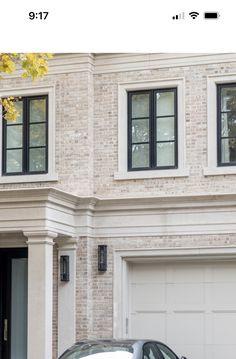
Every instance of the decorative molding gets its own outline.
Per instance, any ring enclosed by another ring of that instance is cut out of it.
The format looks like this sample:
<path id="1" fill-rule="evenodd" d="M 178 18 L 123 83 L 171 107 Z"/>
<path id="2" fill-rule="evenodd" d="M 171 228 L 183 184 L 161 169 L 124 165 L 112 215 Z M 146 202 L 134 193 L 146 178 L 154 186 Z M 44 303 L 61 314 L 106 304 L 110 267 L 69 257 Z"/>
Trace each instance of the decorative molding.
<path id="1" fill-rule="evenodd" d="M 56 54 L 52 60 L 49 60 L 49 71 L 47 76 L 67 73 L 90 72 L 94 72 L 94 55 L 90 53 L 76 53 L 74 54 L 66 53 L 64 54 Z M 18 68 L 13 74 L 9 75 L 4 75 L 4 79 L 12 79 L 21 77 L 22 71 Z"/>
<path id="2" fill-rule="evenodd" d="M 210 53 L 212 54 L 200 53 L 197 54 L 193 53 L 153 53 L 131 54 L 127 54 L 95 54 L 94 69 L 94 74 L 99 74 L 115 72 L 134 71 L 148 70 L 155 69 L 171 67 L 193 66 L 197 65 L 208 64 L 222 63 L 229 62 L 236 62 L 236 53 Z"/>
<path id="3" fill-rule="evenodd" d="M 236 60 L 236 53 L 212 53 L 210 54 L 204 53 L 127 53 L 101 54 L 97 53 L 67 53 L 65 54 L 56 54 L 54 59 L 50 60 L 49 72 L 48 76 L 66 73 L 88 72 L 96 74 L 102 74 L 116 72 L 138 71 L 172 67 L 194 66 L 196 65 L 235 62 Z M 21 71 L 17 70 L 13 75 L 5 75 L 4 78 L 8 79 L 19 78 L 21 75 Z"/>
<path id="4" fill-rule="evenodd" d="M 37 189 L 5 190 L 0 191 L 0 233 L 23 233 L 31 242 L 44 241 L 48 238 L 57 238 L 55 242 L 62 247 L 71 249 L 76 247 L 78 237 L 82 236 L 99 237 L 127 237 L 205 234 L 225 234 L 236 233 L 236 194 L 192 194 L 180 196 L 121 198 L 111 198 L 85 197 L 81 198 L 52 188 Z M 91 209 L 91 201 L 93 204 Z"/>
<path id="5" fill-rule="evenodd" d="M 37 238 L 51 238 L 53 239 L 57 237 L 57 233 L 56 233 L 49 231 L 36 231 L 32 232 L 23 232 L 23 233 L 26 237 L 31 239 L 35 238 L 39 239 Z"/>
<path id="6" fill-rule="evenodd" d="M 58 237 L 56 241 L 58 251 L 66 251 L 77 250 L 79 239 L 80 238 L 72 237 L 71 238 L 65 237 Z"/>

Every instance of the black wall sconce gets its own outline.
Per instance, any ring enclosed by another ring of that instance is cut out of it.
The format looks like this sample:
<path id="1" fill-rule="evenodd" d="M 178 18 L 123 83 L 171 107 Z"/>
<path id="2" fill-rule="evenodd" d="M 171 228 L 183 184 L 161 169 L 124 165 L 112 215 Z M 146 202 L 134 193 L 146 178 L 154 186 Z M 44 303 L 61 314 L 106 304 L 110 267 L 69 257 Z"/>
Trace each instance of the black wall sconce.
<path id="1" fill-rule="evenodd" d="M 98 271 L 103 272 L 107 271 L 107 245 L 98 245 Z"/>
<path id="2" fill-rule="evenodd" d="M 60 258 L 60 280 L 63 281 L 68 282 L 70 280 L 69 273 L 69 256 L 67 255 L 61 255 Z"/>

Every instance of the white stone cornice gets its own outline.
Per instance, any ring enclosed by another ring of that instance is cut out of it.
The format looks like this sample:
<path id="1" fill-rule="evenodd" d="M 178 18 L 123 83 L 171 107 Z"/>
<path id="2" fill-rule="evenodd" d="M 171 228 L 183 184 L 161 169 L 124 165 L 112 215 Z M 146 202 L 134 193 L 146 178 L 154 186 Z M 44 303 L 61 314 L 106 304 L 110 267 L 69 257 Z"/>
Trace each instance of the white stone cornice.
<path id="1" fill-rule="evenodd" d="M 236 53 L 154 53 L 123 53 L 103 54 L 81 53 L 66 53 L 64 54 L 56 54 L 54 58 L 49 61 L 49 73 L 47 76 L 66 73 L 64 74 L 83 72 L 98 74 L 102 74 L 116 72 L 138 71 L 172 67 L 195 66 L 195 65 L 223 63 L 232 62 L 236 61 Z M 22 72 L 18 70 L 13 74 L 4 76 L 5 79 L 19 78 Z"/>
<path id="2" fill-rule="evenodd" d="M 94 70 L 94 55 L 90 53 L 66 53 L 64 54 L 56 54 L 53 59 L 49 60 L 49 72 L 45 77 L 52 75 L 61 74 L 66 73 L 64 74 L 73 73 L 84 72 L 88 72 L 92 73 Z M 8 75 L 4 75 L 4 79 L 12 79 L 21 77 L 22 71 L 21 69 L 17 69 L 13 74 Z M 44 80 L 39 81 L 42 83 Z M 29 84 L 31 81 L 29 78 Z"/>
<path id="3" fill-rule="evenodd" d="M 138 54 L 124 53 L 122 54 L 99 54 L 95 55 L 95 65 L 94 70 L 95 74 L 99 74 L 115 72 L 134 71 L 149 70 L 153 69 L 177 67 L 188 66 L 192 66 L 206 64 L 210 64 L 230 62 L 236 62 L 236 53 L 216 53 L 212 54 L 202 53 L 142 53 Z"/>
<path id="4" fill-rule="evenodd" d="M 47 188 L 28 189 L 0 191 L 0 233 L 22 233 L 32 241 L 47 241 L 51 242 L 58 236 L 56 243 L 60 246 L 75 247 L 77 242 L 74 238 L 82 236 L 101 237 L 125 237 L 148 236 L 177 235 L 232 233 L 236 235 L 236 193 L 228 193 L 194 194 L 174 196 L 153 196 L 109 198 L 89 197 L 79 197 L 59 190 Z"/>

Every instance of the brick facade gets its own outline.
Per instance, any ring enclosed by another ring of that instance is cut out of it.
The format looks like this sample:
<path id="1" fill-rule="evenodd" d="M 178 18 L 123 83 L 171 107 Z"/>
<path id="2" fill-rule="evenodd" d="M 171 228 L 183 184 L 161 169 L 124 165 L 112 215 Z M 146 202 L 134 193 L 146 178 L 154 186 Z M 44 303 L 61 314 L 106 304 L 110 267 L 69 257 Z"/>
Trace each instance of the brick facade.
<path id="1" fill-rule="evenodd" d="M 236 73 L 236 61 L 213 63 L 204 63 L 204 57 L 201 64 L 192 64 L 190 58 L 189 65 L 172 64 L 174 66 L 147 69 L 98 73 L 92 69 L 64 73 L 50 74 L 41 81 L 33 84 L 29 81 L 16 78 L 1 81 L 1 90 L 15 88 L 25 88 L 41 86 L 55 86 L 56 132 L 56 152 L 55 164 L 58 181 L 34 183 L 0 184 L 0 189 L 14 189 L 52 187 L 80 197 L 118 198 L 164 196 L 227 194 L 236 192 L 236 174 L 212 176 L 204 176 L 202 168 L 207 167 L 207 152 L 216 150 L 207 148 L 207 77 Z M 142 82 L 184 78 L 186 128 L 186 164 L 190 172 L 189 176 L 178 178 L 162 178 L 115 180 L 113 175 L 118 169 L 118 84 L 138 81 Z M 113 333 L 113 299 L 114 251 L 120 249 L 202 247 L 225 247 L 236 246 L 236 233 L 226 234 L 194 234 L 163 236 L 122 236 L 118 237 L 80 236 L 78 241 L 76 275 L 76 338 L 112 337 Z M 53 347 L 54 359 L 57 355 L 58 275 L 58 256 L 56 246 L 54 252 L 54 278 Z M 97 271 L 97 244 L 108 244 L 108 271 L 102 274 Z"/>

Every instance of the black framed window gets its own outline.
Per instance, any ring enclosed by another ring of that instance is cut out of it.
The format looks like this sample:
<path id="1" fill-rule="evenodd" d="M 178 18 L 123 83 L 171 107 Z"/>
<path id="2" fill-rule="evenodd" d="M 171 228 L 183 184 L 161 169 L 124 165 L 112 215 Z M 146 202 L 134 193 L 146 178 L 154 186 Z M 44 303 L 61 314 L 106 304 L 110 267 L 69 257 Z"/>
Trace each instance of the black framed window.
<path id="1" fill-rule="evenodd" d="M 42 96 L 35 96 L 23 97 L 16 101 L 15 105 L 20 115 L 14 122 L 3 119 L 3 166 L 2 171 L 3 175 L 11 175 L 34 174 L 47 173 L 48 167 L 48 98 L 47 94 Z"/>
<path id="2" fill-rule="evenodd" d="M 139 170 L 168 169 L 177 168 L 178 164 L 177 137 L 177 88 L 170 88 L 166 89 L 160 89 L 128 92 L 128 171 Z"/>
<path id="3" fill-rule="evenodd" d="M 236 165 L 236 83 L 232 84 L 225 84 L 217 85 L 217 148 L 218 166 L 223 166 Z"/>

